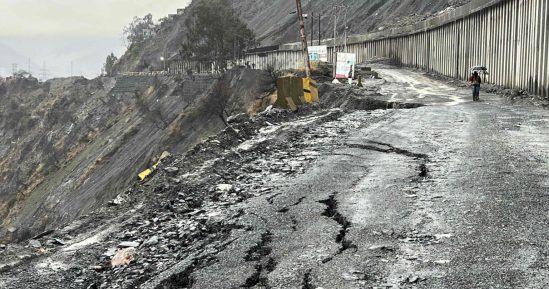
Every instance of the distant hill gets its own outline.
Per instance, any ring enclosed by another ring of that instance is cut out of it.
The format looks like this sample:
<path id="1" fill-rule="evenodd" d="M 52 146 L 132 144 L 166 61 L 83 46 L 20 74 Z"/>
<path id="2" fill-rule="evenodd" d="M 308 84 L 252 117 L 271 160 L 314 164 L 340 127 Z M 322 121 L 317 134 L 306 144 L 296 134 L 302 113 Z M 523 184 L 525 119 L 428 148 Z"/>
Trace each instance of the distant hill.
<path id="1" fill-rule="evenodd" d="M 345 15 L 347 20 L 348 34 L 362 34 L 391 27 L 402 26 L 420 21 L 451 7 L 457 7 L 469 2 L 471 0 L 382 0 L 338 1 L 344 8 L 333 9 L 333 0 L 312 0 L 303 2 L 304 14 L 313 15 L 322 15 L 320 23 L 322 39 L 332 38 L 334 25 L 334 15 L 338 15 L 337 32 L 340 36 L 344 32 Z M 299 42 L 299 34 L 295 12 L 295 0 L 230 0 L 234 8 L 240 16 L 256 34 L 261 45 L 269 45 L 295 42 Z M 161 56 L 168 58 L 177 54 L 186 36 L 185 21 L 189 16 L 193 8 L 201 1 L 208 0 L 194 0 L 181 15 L 176 15 L 160 27 L 158 34 L 139 46 L 131 47 L 123 57 L 117 68 L 120 71 L 140 71 L 147 67 L 158 70 L 161 66 Z M 314 39 L 318 39 L 318 20 L 315 16 L 315 28 Z M 311 23 L 310 17 L 307 21 L 307 31 L 310 36 Z"/>
<path id="2" fill-rule="evenodd" d="M 100 74 L 102 66 L 105 61 L 107 55 L 113 52 L 118 55 L 122 54 L 125 48 L 122 45 L 122 40 L 117 37 L 4 37 L 0 39 L 0 74 L 4 74 L 2 70 L 11 75 L 12 67 L 12 63 L 17 63 L 19 68 L 24 70 L 28 70 L 28 59 L 31 58 L 31 71 L 35 76 L 39 75 L 44 63 L 48 71 L 48 78 L 57 77 L 65 77 L 71 75 L 71 61 L 73 64 L 72 76 L 84 76 L 88 78 L 94 78 Z"/>

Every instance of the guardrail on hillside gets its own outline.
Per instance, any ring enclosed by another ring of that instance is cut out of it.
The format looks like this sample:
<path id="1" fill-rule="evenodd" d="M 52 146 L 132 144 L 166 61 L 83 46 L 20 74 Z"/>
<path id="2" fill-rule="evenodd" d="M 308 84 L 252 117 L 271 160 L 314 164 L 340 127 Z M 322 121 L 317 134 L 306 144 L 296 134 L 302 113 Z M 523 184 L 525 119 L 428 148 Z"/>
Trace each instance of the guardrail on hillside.
<path id="1" fill-rule="evenodd" d="M 396 60 L 403 65 L 417 68 L 465 80 L 469 75 L 471 66 L 483 65 L 489 68 L 491 73 L 487 80 L 492 83 L 508 87 L 523 89 L 545 97 L 549 96 L 549 1 L 545 0 L 494 0 L 488 1 L 474 0 L 468 4 L 445 12 L 437 16 L 414 25 L 364 35 L 349 37 L 348 51 L 357 54 L 358 62 L 378 57 L 388 57 Z M 301 61 L 300 44 L 286 44 L 272 50 L 250 53 L 246 54 L 246 60 L 256 64 L 257 68 L 264 69 L 271 67 L 275 69 L 298 69 Z M 329 61 L 333 61 L 333 47 L 328 47 Z M 332 40 L 325 40 L 323 44 L 330 45 Z"/>

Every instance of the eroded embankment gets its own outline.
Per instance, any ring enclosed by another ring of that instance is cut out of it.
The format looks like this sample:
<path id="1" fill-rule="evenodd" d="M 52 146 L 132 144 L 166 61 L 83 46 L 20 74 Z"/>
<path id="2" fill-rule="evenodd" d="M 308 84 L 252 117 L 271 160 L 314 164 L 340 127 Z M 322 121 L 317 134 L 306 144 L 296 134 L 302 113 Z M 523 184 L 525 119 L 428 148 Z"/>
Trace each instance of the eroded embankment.
<path id="1" fill-rule="evenodd" d="M 224 120 L 228 114 L 251 111 L 264 105 L 261 97 L 266 97 L 273 88 L 268 75 L 258 71 L 248 70 L 239 70 L 227 73 L 220 82 L 217 76 L 176 77 L 126 76 L 88 80 L 81 78 L 57 79 L 42 83 L 29 79 L 8 79 L 0 84 L 0 95 L 7 105 L 0 108 L 0 126 L 3 137 L 0 141 L 0 163 L 2 179 L 0 183 L 0 238 L 7 240 L 23 240 L 57 228 L 79 216 L 105 204 L 134 181 L 136 174 L 145 168 L 162 151 L 183 152 L 207 136 L 217 133 L 225 127 Z M 222 82 L 225 93 L 217 94 L 211 90 L 212 84 Z M 241 92 L 244 87 L 253 94 Z"/>
<path id="2" fill-rule="evenodd" d="M 252 287 L 264 284 L 266 276 L 278 265 L 270 252 L 272 231 L 243 224 L 243 219 L 255 216 L 245 208 L 246 201 L 271 193 L 273 189 L 268 182 L 270 175 L 285 178 L 305 173 L 308 164 L 318 157 L 318 152 L 307 150 L 308 143 L 321 141 L 315 129 L 318 125 L 336 121 L 346 113 L 340 107 L 351 110 L 350 101 L 338 102 L 342 99 L 350 98 L 376 104 L 366 109 L 388 108 L 387 102 L 368 100 L 377 93 L 373 90 L 342 87 L 331 90 L 336 93 L 354 91 L 349 94 L 340 94 L 335 102 L 326 97 L 321 104 L 302 107 L 297 114 L 274 109 L 265 112 L 251 119 L 242 115 L 231 119 L 229 128 L 217 135 L 201 142 L 185 154 L 167 158 L 158 172 L 148 183 L 133 185 L 118 196 L 112 206 L 98 210 L 70 226 L 36 238 L 39 243 L 38 251 L 11 244 L 2 254 L 8 259 L 26 255 L 31 259 L 4 267 L 8 275 L 0 276 L 0 285 L 9 284 L 8 289 L 37 284 L 50 288 L 65 288 L 69 284 L 76 284 L 74 288 L 109 288 L 117 286 L 121 288 L 173 288 L 190 287 L 205 280 L 196 274 L 212 265 L 225 253 L 251 269 L 252 273 L 237 280 L 235 286 Z M 350 224 L 338 211 L 338 204 L 334 194 L 317 204 L 326 207 L 321 214 L 333 223 L 336 230 L 333 241 L 337 243 L 337 254 L 354 247 L 345 237 Z M 135 260 L 128 266 L 111 268 L 110 261 L 119 246 L 136 246 Z M 281 215 L 304 203 L 305 197 L 277 209 Z M 241 259 L 235 249 L 237 245 L 243 247 Z M 298 229 L 299 221 L 294 219 L 291 228 Z M 248 231 L 249 238 L 234 237 Z M 257 239 L 253 245 L 240 244 Z M 31 281 L 28 272 L 34 272 Z M 304 284 L 310 283 L 305 275 Z"/>

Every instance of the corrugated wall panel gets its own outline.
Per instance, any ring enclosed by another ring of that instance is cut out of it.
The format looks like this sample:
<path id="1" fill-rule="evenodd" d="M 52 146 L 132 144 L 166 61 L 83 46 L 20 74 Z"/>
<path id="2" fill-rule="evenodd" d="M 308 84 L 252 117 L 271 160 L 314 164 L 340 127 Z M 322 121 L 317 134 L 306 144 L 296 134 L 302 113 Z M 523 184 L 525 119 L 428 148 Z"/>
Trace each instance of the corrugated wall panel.
<path id="1" fill-rule="evenodd" d="M 505 0 L 482 10 L 438 27 L 415 32 L 409 35 L 386 38 L 350 44 L 348 50 L 356 54 L 359 62 L 378 57 L 391 57 L 404 65 L 463 79 L 468 77 L 470 67 L 474 65 L 486 65 L 491 73 L 486 80 L 504 86 L 525 89 L 548 97 L 549 89 L 549 9 L 548 0 Z M 263 69 L 272 66 L 279 69 L 298 68 L 302 58 L 301 51 L 286 51 L 282 52 L 267 52 L 267 58 L 249 54 L 245 59 L 256 64 L 258 68 Z M 329 47 L 329 62 L 333 61 L 333 48 Z"/>

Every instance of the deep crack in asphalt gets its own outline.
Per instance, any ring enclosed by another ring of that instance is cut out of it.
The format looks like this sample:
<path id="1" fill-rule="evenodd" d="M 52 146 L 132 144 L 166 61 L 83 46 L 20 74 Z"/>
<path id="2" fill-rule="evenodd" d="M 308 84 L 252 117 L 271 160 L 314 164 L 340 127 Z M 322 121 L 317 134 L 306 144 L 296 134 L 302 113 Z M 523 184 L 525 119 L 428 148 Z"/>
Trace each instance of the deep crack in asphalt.
<path id="1" fill-rule="evenodd" d="M 333 256 L 331 256 L 323 260 L 322 263 L 326 263 L 332 260 L 335 256 L 340 254 L 347 250 L 352 248 L 356 249 L 357 247 L 351 241 L 346 239 L 346 235 L 348 230 L 352 225 L 350 221 L 338 211 L 338 203 L 335 196 L 339 193 L 335 192 L 330 195 L 328 199 L 320 201 L 318 202 L 325 204 L 327 207 L 322 215 L 330 218 L 337 222 L 341 227 L 335 239 L 336 243 L 340 244 L 340 248 L 338 252 Z"/>
<path id="2" fill-rule="evenodd" d="M 368 144 L 359 144 L 353 143 L 347 144 L 347 147 L 380 152 L 383 153 L 393 153 L 401 155 L 412 158 L 419 162 L 419 169 L 418 178 L 419 176 L 418 182 L 423 181 L 427 178 L 429 178 L 429 170 L 426 163 L 429 163 L 429 156 L 425 154 L 421 153 L 416 153 L 408 150 L 395 147 L 393 145 L 385 143 L 372 141 L 368 141 Z"/>

